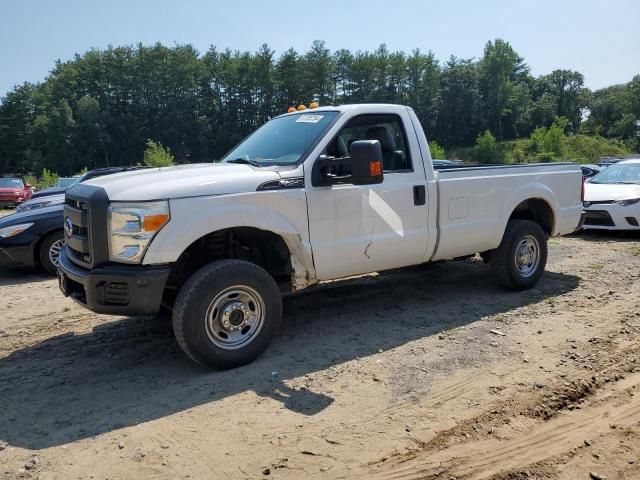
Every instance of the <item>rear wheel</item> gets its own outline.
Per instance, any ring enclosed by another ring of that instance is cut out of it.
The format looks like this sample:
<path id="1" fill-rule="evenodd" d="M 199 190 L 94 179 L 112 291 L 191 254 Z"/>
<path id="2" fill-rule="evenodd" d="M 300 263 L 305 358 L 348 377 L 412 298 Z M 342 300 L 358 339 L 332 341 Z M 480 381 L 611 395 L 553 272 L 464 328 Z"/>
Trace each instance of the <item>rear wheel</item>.
<path id="1" fill-rule="evenodd" d="M 529 220 L 513 220 L 508 223 L 502 240 L 497 249 L 491 252 L 490 259 L 490 265 L 499 284 L 505 288 L 513 290 L 523 290 L 533 287 L 543 274 L 547 259 L 547 242 L 545 233 L 537 223 Z"/>
<path id="2" fill-rule="evenodd" d="M 62 231 L 58 231 L 51 234 L 47 237 L 45 239 L 42 243 L 39 250 L 39 257 L 40 263 L 46 272 L 53 275 L 57 274 L 57 270 L 60 254 L 65 244 L 64 235 Z"/>
<path id="3" fill-rule="evenodd" d="M 263 268 L 249 262 L 238 260 L 222 260 L 206 265 L 190 277 L 179 292 L 174 307 L 172 320 L 175 336 L 183 351 L 196 362 L 208 367 L 220 369 L 231 368 L 251 362 L 269 346 L 278 329 L 282 314 L 282 303 L 280 291 L 275 281 Z"/>

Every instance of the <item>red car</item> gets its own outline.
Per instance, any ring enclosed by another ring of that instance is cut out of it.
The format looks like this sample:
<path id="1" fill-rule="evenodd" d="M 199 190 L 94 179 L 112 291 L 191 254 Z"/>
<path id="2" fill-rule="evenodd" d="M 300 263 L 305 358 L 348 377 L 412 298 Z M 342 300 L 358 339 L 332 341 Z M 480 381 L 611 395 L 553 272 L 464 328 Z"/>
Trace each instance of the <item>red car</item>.
<path id="1" fill-rule="evenodd" d="M 15 206 L 27 200 L 31 199 L 33 192 L 32 186 L 24 182 L 21 178 L 13 177 L 0 177 L 0 206 Z"/>

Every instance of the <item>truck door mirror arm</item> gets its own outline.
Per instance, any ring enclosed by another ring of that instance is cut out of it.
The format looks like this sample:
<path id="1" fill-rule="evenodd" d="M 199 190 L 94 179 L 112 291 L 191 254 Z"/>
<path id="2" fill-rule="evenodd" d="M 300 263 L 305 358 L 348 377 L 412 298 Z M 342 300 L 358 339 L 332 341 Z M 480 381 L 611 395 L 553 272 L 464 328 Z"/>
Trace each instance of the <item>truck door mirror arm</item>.
<path id="1" fill-rule="evenodd" d="M 362 140 L 351 143 L 350 157 L 336 158 L 322 154 L 314 163 L 312 171 L 312 186 L 317 187 L 331 186 L 335 184 L 351 183 L 355 185 L 365 185 L 383 183 L 383 160 L 380 142 L 376 140 Z"/>

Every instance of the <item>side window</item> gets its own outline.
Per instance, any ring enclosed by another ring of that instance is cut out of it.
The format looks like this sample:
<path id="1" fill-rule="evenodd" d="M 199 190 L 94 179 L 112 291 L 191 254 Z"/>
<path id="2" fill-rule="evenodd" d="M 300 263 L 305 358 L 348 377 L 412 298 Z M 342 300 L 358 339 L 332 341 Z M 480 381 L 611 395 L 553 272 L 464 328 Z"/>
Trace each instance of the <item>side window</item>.
<path id="1" fill-rule="evenodd" d="M 337 158 L 347 157 L 352 143 L 358 140 L 378 140 L 381 145 L 383 160 L 383 172 L 392 172 L 411 171 L 412 167 L 409 151 L 403 126 L 400 118 L 395 115 L 362 115 L 351 120 L 330 143 L 323 154 Z"/>

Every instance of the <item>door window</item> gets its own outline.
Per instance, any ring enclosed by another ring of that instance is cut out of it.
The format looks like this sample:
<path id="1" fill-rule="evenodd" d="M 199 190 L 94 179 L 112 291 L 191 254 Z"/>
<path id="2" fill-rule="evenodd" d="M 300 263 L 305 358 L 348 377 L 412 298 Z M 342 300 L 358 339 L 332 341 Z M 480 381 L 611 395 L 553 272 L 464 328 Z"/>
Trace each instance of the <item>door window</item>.
<path id="1" fill-rule="evenodd" d="M 362 115 L 352 119 L 328 145 L 323 154 L 336 158 L 348 157 L 351 144 L 355 141 L 362 140 L 376 140 L 380 142 L 383 158 L 383 169 L 385 173 L 402 172 L 412 172 L 412 165 L 403 125 L 400 118 L 395 115 Z M 351 172 L 339 172 L 345 174 Z"/>

